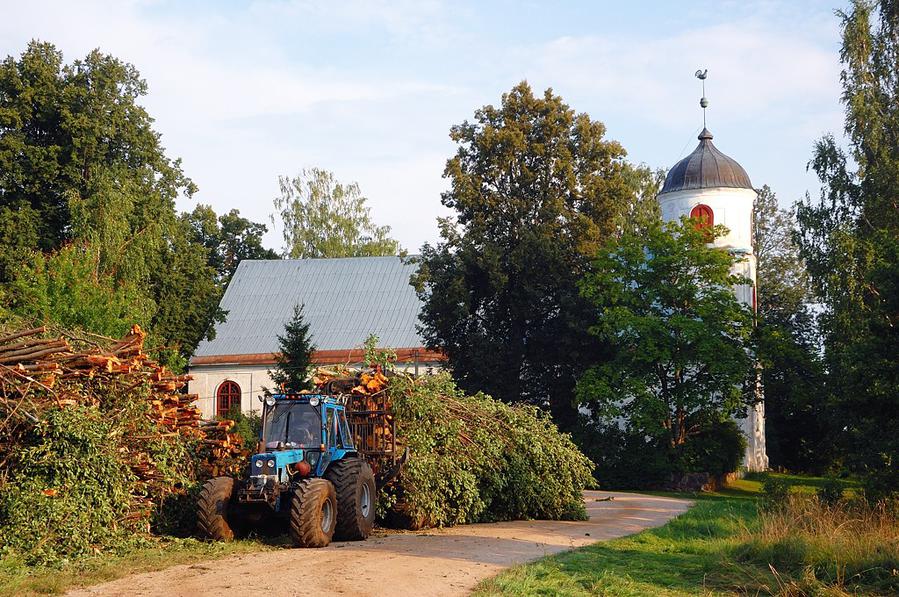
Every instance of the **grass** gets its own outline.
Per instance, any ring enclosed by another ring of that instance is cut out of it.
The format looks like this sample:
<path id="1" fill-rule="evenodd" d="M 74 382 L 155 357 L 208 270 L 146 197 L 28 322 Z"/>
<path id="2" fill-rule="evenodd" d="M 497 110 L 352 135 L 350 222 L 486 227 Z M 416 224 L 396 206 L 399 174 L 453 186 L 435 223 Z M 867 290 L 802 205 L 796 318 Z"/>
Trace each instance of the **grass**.
<path id="1" fill-rule="evenodd" d="M 273 548 L 263 543 L 249 540 L 227 543 L 212 543 L 189 539 L 160 539 L 158 545 L 134 550 L 120 555 L 105 554 L 79 560 L 58 568 L 25 566 L 15 558 L 7 556 L 0 560 L 0 595 L 30 596 L 37 595 L 60 594 L 73 588 L 87 586 L 117 579 L 132 574 L 160 570 L 180 564 L 190 564 L 234 554 L 248 553 Z"/>
<path id="2" fill-rule="evenodd" d="M 693 595 L 802 595 L 897 594 L 899 590 L 899 535 L 896 517 L 860 511 L 844 506 L 840 516 L 818 504 L 813 493 L 827 481 L 823 479 L 777 475 L 794 486 L 795 496 L 777 513 L 758 510 L 762 478 L 743 479 L 718 493 L 690 496 L 697 503 L 690 511 L 658 528 L 549 557 L 511 569 L 478 585 L 475 595 L 551 595 L 670 596 Z M 845 483 L 851 494 L 853 484 Z"/>

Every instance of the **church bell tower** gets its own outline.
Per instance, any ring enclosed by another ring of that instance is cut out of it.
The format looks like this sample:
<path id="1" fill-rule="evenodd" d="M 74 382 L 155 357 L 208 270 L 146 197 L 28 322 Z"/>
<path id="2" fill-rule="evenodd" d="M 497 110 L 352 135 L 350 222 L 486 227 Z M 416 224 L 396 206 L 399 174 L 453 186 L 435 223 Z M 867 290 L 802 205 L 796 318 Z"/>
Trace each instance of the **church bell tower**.
<path id="1" fill-rule="evenodd" d="M 735 286 L 734 290 L 737 300 L 757 311 L 757 276 L 752 234 L 753 205 L 757 195 L 745 170 L 733 159 L 724 154 L 712 143 L 713 135 L 705 126 L 705 111 L 709 102 L 704 96 L 704 87 L 707 71 L 697 71 L 696 76 L 703 81 L 703 96 L 699 103 L 703 109 L 703 128 L 698 137 L 699 143 L 693 152 L 673 166 L 668 173 L 662 189 L 658 196 L 662 220 L 675 222 L 684 216 L 698 219 L 708 226 L 722 224 L 730 230 L 726 235 L 715 239 L 713 245 L 741 257 L 733 266 L 733 273 L 749 279 L 752 283 Z M 746 417 L 737 421 L 748 441 L 743 464 L 748 471 L 760 471 L 768 469 L 768 460 L 766 451 L 764 407 L 761 385 L 758 381 L 756 388 L 758 401 L 750 407 Z"/>

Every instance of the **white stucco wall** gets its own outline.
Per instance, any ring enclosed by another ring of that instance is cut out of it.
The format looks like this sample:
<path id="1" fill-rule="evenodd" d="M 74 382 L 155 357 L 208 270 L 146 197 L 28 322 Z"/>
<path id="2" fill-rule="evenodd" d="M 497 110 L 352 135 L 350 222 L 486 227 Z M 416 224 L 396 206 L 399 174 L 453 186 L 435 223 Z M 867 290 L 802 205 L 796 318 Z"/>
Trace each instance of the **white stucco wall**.
<path id="1" fill-rule="evenodd" d="M 224 364 L 222 365 L 195 365 L 190 367 L 189 373 L 192 377 L 188 385 L 188 393 L 199 395 L 197 405 L 201 411 L 201 416 L 205 419 L 212 419 L 216 414 L 216 397 L 218 388 L 226 381 L 233 381 L 241 388 L 241 410 L 246 413 L 261 410 L 261 400 L 266 388 L 275 389 L 275 385 L 269 374 L 270 365 Z M 439 368 L 433 363 L 398 363 L 397 370 L 412 373 L 425 374 Z"/>
<path id="2" fill-rule="evenodd" d="M 745 258 L 734 265 L 733 272 L 749 279 L 751 283 L 734 287 L 734 292 L 739 301 L 754 308 L 753 291 L 757 281 L 756 262 L 752 244 L 752 213 L 756 192 L 750 189 L 722 188 L 713 188 L 679 191 L 660 195 L 658 199 L 663 220 L 673 221 L 690 214 L 696 205 L 706 205 L 712 209 L 715 225 L 722 224 L 729 229 L 728 234 L 715 240 L 714 246 L 740 254 Z M 746 418 L 737 419 L 747 440 L 747 447 L 744 458 L 744 466 L 751 471 L 759 471 L 768 469 L 768 459 L 766 454 L 764 405 L 761 386 L 758 382 L 756 389 L 759 401 L 748 410 Z"/>

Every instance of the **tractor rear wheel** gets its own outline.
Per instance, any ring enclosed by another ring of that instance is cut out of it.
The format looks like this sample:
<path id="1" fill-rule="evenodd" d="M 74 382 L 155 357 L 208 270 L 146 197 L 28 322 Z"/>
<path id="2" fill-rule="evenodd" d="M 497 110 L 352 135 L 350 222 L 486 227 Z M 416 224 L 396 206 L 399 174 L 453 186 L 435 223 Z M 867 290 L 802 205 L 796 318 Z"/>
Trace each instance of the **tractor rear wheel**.
<path id="1" fill-rule="evenodd" d="M 330 481 L 320 478 L 302 480 L 295 490 L 292 498 L 290 510 L 290 538 L 297 547 L 325 547 L 331 542 L 335 530 L 338 514 L 335 488 Z"/>
<path id="2" fill-rule="evenodd" d="M 203 486 L 198 499 L 197 527 L 201 535 L 218 541 L 229 542 L 234 539 L 236 526 L 233 514 L 231 506 L 231 501 L 235 486 L 235 480 L 230 477 L 217 477 L 207 481 Z"/>
<path id="3" fill-rule="evenodd" d="M 361 458 L 346 458 L 330 465 L 325 476 L 335 485 L 338 509 L 337 525 L 335 536 L 336 540 L 364 540 L 371 534 L 376 514 L 377 492 L 374 476 L 370 465 Z"/>

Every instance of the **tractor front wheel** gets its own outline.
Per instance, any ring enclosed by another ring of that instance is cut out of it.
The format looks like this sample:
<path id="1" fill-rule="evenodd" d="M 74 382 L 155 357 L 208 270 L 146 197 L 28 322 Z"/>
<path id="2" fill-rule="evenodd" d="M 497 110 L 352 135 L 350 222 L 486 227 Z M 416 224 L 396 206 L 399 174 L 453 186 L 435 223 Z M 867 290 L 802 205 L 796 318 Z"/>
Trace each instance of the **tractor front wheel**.
<path id="1" fill-rule="evenodd" d="M 198 530 L 201 535 L 217 541 L 230 542 L 235 538 L 235 521 L 229 519 L 229 512 L 236 481 L 230 477 L 218 477 L 208 480 L 203 486 L 198 499 L 197 506 L 198 510 L 197 523 Z"/>
<path id="2" fill-rule="evenodd" d="M 335 485 L 338 505 L 338 522 L 335 537 L 339 540 L 364 540 L 371 534 L 376 514 L 377 492 L 374 476 L 370 465 L 361 458 L 345 458 L 330 465 L 326 477 Z"/>
<path id="3" fill-rule="evenodd" d="M 337 504 L 335 488 L 330 481 L 320 478 L 302 480 L 295 490 L 292 498 L 290 510 L 290 538 L 297 547 L 325 547 L 330 543 L 333 537 L 337 521 Z"/>

